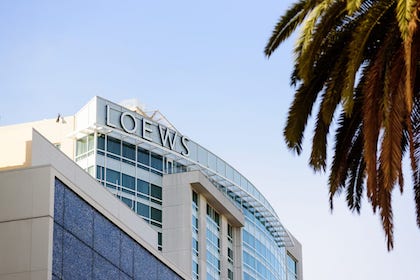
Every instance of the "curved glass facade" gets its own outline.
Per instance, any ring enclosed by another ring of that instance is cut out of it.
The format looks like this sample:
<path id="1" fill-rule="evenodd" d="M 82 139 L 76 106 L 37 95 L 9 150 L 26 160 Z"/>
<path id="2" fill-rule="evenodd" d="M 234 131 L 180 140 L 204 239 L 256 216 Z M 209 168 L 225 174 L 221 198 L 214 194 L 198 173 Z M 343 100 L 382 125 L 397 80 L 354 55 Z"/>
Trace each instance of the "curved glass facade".
<path id="1" fill-rule="evenodd" d="M 245 218 L 245 224 L 242 230 L 242 263 L 243 279 L 273 279 L 286 280 L 288 275 L 286 246 L 293 246 L 292 238 L 283 226 L 274 210 L 267 200 L 252 183 L 229 164 L 197 143 L 184 137 L 176 132 L 149 119 L 145 122 L 145 117 L 106 100 L 98 99 L 96 119 L 87 130 L 91 132 L 84 137 L 80 137 L 76 144 L 76 161 L 86 161 L 85 168 L 92 173 L 95 165 L 95 175 L 98 180 L 147 221 L 159 232 L 159 246 L 162 246 L 162 175 L 167 174 L 198 170 L 204 174 L 213 184 L 241 210 Z M 208 209 L 207 222 L 207 279 L 220 279 L 220 230 L 213 212 Z M 198 201 L 192 201 L 193 225 L 193 249 L 198 247 L 198 223 L 197 219 Z M 198 280 L 199 260 L 198 250 L 194 250 L 192 262 L 192 276 Z M 134 116 L 127 119 L 135 122 L 128 129 L 122 124 L 125 112 L 129 112 Z M 233 259 L 228 250 L 228 278 L 233 278 Z M 107 107 L 107 120 L 97 117 L 104 114 Z M 232 239 L 228 240 L 228 246 L 233 247 Z M 114 108 L 109 112 L 109 106 Z"/>
<path id="2" fill-rule="evenodd" d="M 275 243 L 271 235 L 249 209 L 244 208 L 244 212 L 246 221 L 245 226 L 242 232 L 243 234 L 243 247 L 244 279 L 265 279 L 269 280 L 286 279 L 284 266 L 285 262 L 286 251 L 284 247 L 278 247 Z"/>

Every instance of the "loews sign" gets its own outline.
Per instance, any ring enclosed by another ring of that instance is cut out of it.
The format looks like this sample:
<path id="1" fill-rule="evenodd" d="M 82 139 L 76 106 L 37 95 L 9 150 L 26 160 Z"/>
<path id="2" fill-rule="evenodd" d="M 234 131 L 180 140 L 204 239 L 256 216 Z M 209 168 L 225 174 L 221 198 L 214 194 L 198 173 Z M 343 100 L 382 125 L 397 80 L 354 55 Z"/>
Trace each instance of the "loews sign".
<path id="1" fill-rule="evenodd" d="M 165 126 L 155 123 L 134 113 L 127 111 L 123 112 L 113 109 L 108 105 L 106 105 L 106 125 L 115 128 L 119 128 L 128 133 L 142 138 L 146 140 L 160 145 L 187 157 L 189 156 L 190 152 L 188 145 L 189 141 L 187 137 L 178 134 L 177 131 L 173 131 Z"/>

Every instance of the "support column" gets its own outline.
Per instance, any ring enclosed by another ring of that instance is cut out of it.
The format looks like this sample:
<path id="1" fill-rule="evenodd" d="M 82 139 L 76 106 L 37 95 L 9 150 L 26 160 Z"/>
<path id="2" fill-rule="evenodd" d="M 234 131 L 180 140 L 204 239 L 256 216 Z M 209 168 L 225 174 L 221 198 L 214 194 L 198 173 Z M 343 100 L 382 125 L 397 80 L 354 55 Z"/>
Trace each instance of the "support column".
<path id="1" fill-rule="evenodd" d="M 228 249 L 228 242 L 227 238 L 228 234 L 227 232 L 228 222 L 225 216 L 220 216 L 221 220 L 220 229 L 220 251 L 221 271 L 220 278 L 223 279 L 227 279 L 228 275 L 228 269 L 227 265 L 228 261 L 228 257 L 227 253 Z"/>
<path id="2" fill-rule="evenodd" d="M 238 227 L 234 227 L 236 228 L 233 228 L 233 235 L 234 265 L 234 279 L 237 280 L 242 280 L 242 273 L 243 275 L 242 268 L 242 229 Z"/>
<path id="3" fill-rule="evenodd" d="M 206 261 L 207 263 L 206 254 L 206 250 L 207 252 L 206 245 L 206 227 L 207 205 L 207 201 L 205 197 L 199 193 L 199 230 L 199 275 L 200 279 L 206 279 L 206 266 L 207 268 Z"/>

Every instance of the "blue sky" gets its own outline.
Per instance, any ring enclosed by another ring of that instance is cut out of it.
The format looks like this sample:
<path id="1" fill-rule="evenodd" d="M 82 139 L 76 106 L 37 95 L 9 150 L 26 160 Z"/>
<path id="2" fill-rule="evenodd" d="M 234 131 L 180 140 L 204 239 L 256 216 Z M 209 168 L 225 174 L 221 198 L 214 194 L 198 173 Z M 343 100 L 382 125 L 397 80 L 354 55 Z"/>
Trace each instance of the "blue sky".
<path id="1" fill-rule="evenodd" d="M 294 93 L 288 82 L 293 61 L 293 39 L 289 40 L 268 60 L 263 54 L 264 46 L 276 21 L 292 1 L 91 1 L 20 1 L 4 0 L 0 4 L 0 125 L 12 124 L 73 114 L 96 94 L 116 102 L 135 97 L 150 110 L 159 109 L 181 132 L 223 158 L 253 182 L 269 200 L 285 225 L 303 244 L 305 280 L 417 279 L 420 274 L 420 232 L 415 223 L 413 196 L 408 172 L 404 195 L 394 192 L 395 249 L 388 254 L 379 218 L 373 215 L 370 206 L 364 202 L 361 216 L 348 212 L 343 197 L 336 198 L 334 213 L 329 212 L 326 174 L 316 174 L 307 166 L 312 128 L 308 129 L 303 153 L 299 158 L 286 149 L 282 134 L 288 108 Z"/>

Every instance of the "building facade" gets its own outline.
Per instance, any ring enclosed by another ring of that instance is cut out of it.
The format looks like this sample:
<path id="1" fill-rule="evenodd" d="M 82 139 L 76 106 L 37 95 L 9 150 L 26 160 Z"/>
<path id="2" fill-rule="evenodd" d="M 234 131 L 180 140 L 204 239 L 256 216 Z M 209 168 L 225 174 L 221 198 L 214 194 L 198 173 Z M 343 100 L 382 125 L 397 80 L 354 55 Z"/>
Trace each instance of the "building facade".
<path id="1" fill-rule="evenodd" d="M 106 189 L 146 222 L 149 228 L 155 232 L 157 240 L 156 248 L 165 259 L 172 263 L 190 279 L 272 279 L 291 280 L 302 279 L 302 260 L 301 245 L 287 230 L 281 223 L 273 208 L 252 183 L 222 159 L 179 132 L 158 112 L 147 114 L 140 107 L 119 105 L 99 97 L 95 97 L 73 116 L 3 128 L 4 131 L 14 131 L 21 134 L 21 130 L 33 127 L 101 184 Z M 15 167 L 28 161 L 28 154 L 22 155 L 20 160 L 15 158 Z"/>
<path id="2" fill-rule="evenodd" d="M 19 151 L 26 151 L 26 157 L 20 158 L 22 165 L 1 165 L 0 170 L 0 279 L 29 279 L 33 280 L 60 279 L 131 279 L 175 280 L 189 279 L 189 276 L 184 273 L 158 251 L 157 246 L 158 242 L 156 232 L 150 227 L 124 204 L 104 188 L 93 178 L 36 131 L 30 131 L 29 138 L 16 138 L 20 129 L 12 131 L 8 134 L 15 141 L 1 150 L 4 159 L 8 154 L 19 154 Z M 4 145 L 8 141 L 0 141 Z"/>

